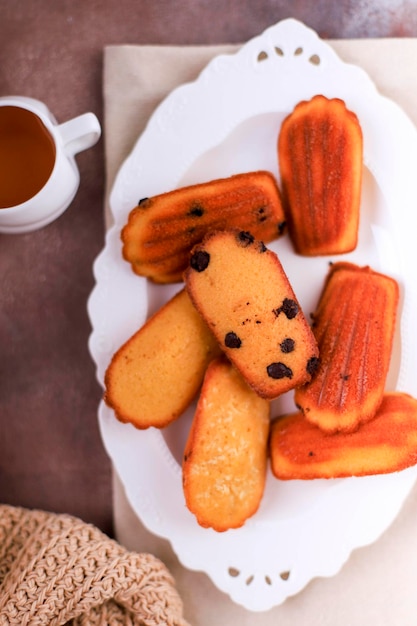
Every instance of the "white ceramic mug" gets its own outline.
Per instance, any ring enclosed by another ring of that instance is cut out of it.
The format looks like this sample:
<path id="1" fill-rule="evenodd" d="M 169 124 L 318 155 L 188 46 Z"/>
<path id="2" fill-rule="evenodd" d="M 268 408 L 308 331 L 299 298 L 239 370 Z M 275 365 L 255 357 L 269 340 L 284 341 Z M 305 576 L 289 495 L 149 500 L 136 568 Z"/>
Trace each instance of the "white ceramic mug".
<path id="1" fill-rule="evenodd" d="M 100 137 L 101 129 L 97 117 L 92 113 L 85 113 L 59 125 L 45 104 L 35 99 L 18 96 L 0 97 L 0 114 L 3 120 L 3 129 L 0 128 L 0 156 L 3 160 L 3 180 L 0 184 L 0 233 L 23 233 L 35 230 L 49 224 L 65 211 L 72 201 L 78 189 L 80 180 L 79 172 L 74 158 L 77 153 L 94 145 Z M 49 158 L 50 163 L 39 177 L 44 176 L 30 187 L 28 181 L 40 159 L 30 157 L 34 164 L 28 162 L 30 150 L 24 150 L 25 143 L 19 144 L 29 132 L 29 127 L 34 138 L 38 132 L 40 141 L 50 151 Z M 19 118 L 30 120 L 28 128 L 21 122 Z M 9 166 L 13 168 L 13 177 L 5 173 Z M 23 196 L 18 193 L 27 183 L 28 187 Z M 14 141 L 13 131 L 19 134 L 19 141 Z M 17 198 L 17 202 L 9 206 L 9 199 Z M 11 186 L 9 195 L 1 190 Z M 12 179 L 17 182 L 8 185 Z M 16 147 L 16 154 L 12 154 Z"/>

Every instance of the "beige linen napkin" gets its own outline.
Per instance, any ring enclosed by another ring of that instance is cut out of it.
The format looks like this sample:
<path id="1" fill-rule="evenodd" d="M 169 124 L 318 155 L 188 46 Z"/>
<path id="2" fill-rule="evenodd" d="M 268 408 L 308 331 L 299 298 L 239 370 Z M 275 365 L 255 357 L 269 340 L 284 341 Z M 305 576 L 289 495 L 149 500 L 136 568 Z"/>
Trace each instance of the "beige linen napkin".
<path id="1" fill-rule="evenodd" d="M 165 562 L 176 579 L 177 586 L 185 605 L 185 617 L 194 626 L 231 625 L 256 626 L 367 626 L 372 623 L 381 626 L 415 626 L 417 611 L 416 581 L 417 577 L 417 486 L 413 491 L 396 520 L 379 541 L 368 547 L 357 549 L 338 574 L 331 578 L 313 580 L 301 593 L 265 613 L 252 613 L 235 604 L 214 586 L 205 574 L 192 572 L 182 567 L 167 541 L 150 534 L 136 517 L 127 501 L 120 481 L 115 473 L 114 478 L 114 514 L 117 539 L 130 550 L 151 552 Z M 195 79 L 200 71 L 214 55 L 235 50 L 236 46 L 173 47 L 169 46 L 113 46 L 105 49 L 104 66 L 105 133 L 107 185 L 105 215 L 107 226 L 111 223 L 108 202 L 108 194 L 117 171 L 143 129 L 154 108 L 175 86 Z M 417 126 L 417 39 L 380 39 L 382 40 L 329 41 L 342 60 L 361 66 L 372 78 L 382 93 L 398 102 Z"/>

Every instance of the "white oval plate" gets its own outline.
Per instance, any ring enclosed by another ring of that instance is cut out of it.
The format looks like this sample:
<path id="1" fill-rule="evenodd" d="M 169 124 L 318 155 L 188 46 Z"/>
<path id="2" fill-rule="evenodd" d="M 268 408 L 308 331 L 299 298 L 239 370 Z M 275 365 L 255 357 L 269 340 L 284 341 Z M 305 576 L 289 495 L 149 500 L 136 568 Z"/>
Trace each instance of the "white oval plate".
<path id="1" fill-rule="evenodd" d="M 292 19 L 278 23 L 242 47 L 236 54 L 219 56 L 210 63 L 195 82 L 176 88 L 157 109 L 120 170 L 110 197 L 115 223 L 94 266 L 96 285 L 87 304 L 93 328 L 89 344 L 101 385 L 111 355 L 180 285 L 166 287 L 152 285 L 134 274 L 121 256 L 120 231 L 137 200 L 181 186 L 254 169 L 269 169 L 279 178 L 276 154 L 276 140 L 282 119 L 300 101 L 318 93 L 344 99 L 348 107 L 357 113 L 363 129 L 365 165 L 359 244 L 354 252 L 344 257 L 358 264 L 368 264 L 397 278 L 401 287 L 401 314 L 387 388 L 406 391 L 417 396 L 417 336 L 413 324 L 417 300 L 412 271 L 416 264 L 417 201 L 415 170 L 417 163 L 417 130 L 398 106 L 378 93 L 370 79 L 360 68 L 341 62 L 330 46 L 302 24 Z M 185 506 L 182 490 L 180 462 L 193 408 L 164 432 L 153 429 L 139 431 L 116 420 L 112 411 L 102 403 L 98 413 L 103 442 L 122 482 L 134 511 L 150 531 L 169 540 L 182 563 L 188 568 L 206 572 L 218 588 L 249 610 L 263 611 L 281 603 L 289 596 L 297 593 L 314 577 L 335 575 L 348 558 L 353 549 L 374 542 L 394 520 L 416 479 L 417 467 L 395 474 L 357 479 L 277 482 L 269 473 L 265 493 L 259 511 L 241 529 L 220 533 L 200 528 Z M 306 313 L 313 311 L 328 267 L 329 258 L 307 259 L 294 255 L 287 235 L 269 246 L 278 253 Z M 273 404 L 275 413 L 294 408 L 290 393 Z"/>

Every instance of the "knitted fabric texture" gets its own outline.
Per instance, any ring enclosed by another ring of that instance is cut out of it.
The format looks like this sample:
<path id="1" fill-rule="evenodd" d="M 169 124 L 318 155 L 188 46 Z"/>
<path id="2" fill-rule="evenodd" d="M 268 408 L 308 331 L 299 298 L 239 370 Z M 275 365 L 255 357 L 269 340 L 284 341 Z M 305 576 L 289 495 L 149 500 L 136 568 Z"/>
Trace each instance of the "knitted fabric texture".
<path id="1" fill-rule="evenodd" d="M 36 626 L 41 625 L 55 626 L 67 624 L 73 626 L 156 626 L 162 624 L 172 626 L 188 626 L 183 617 L 182 602 L 176 590 L 173 578 L 163 563 L 151 555 L 129 552 L 93 526 L 71 516 L 0 505 L 0 625 Z"/>

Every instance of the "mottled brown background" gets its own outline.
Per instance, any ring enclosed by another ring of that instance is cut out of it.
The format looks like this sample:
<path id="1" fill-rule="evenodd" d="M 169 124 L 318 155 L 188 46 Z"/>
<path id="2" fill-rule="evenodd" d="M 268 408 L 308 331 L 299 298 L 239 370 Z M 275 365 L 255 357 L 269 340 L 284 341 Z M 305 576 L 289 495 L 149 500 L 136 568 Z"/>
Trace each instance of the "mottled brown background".
<path id="1" fill-rule="evenodd" d="M 0 502 L 74 514 L 112 534 L 111 467 L 101 444 L 96 415 L 101 393 L 87 346 L 90 329 L 85 303 L 93 286 L 92 263 L 103 245 L 104 143 L 102 139 L 99 144 L 77 157 L 81 178 L 80 190 L 68 211 L 55 222 L 42 230 L 26 235 L 0 235 Z M 268 26 L 286 17 L 297 17 L 324 38 L 417 37 L 417 2 L 394 0 L 389 1 L 233 0 L 0 0 L 0 95 L 18 94 L 42 99 L 61 122 L 89 110 L 103 122 L 102 79 L 103 47 L 109 44 L 184 44 L 239 43 L 259 34 Z"/>

